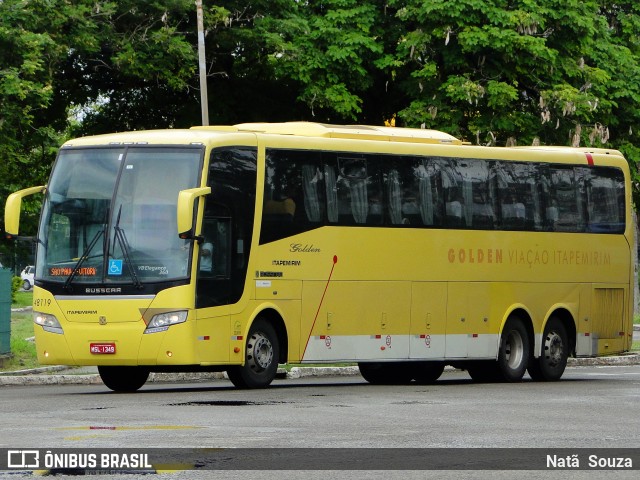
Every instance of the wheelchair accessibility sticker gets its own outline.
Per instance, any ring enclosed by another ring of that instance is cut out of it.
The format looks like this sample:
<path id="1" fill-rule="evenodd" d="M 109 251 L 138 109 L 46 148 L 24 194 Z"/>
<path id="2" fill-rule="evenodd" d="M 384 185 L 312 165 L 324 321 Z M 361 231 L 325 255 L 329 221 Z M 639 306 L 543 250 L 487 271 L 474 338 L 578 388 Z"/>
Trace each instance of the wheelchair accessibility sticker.
<path id="1" fill-rule="evenodd" d="M 109 275 L 122 275 L 123 269 L 123 260 L 119 259 L 111 259 L 110 258 L 108 267 Z"/>

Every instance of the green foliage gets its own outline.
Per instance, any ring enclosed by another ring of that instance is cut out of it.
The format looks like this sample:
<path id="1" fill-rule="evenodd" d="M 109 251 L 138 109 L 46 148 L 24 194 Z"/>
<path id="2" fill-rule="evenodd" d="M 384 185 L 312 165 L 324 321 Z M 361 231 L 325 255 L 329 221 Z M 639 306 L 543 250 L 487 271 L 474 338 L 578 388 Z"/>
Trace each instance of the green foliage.
<path id="1" fill-rule="evenodd" d="M 535 140 L 545 144 L 573 145 L 620 148 L 627 156 L 637 177 L 639 153 L 633 145 L 638 143 L 637 125 L 640 103 L 640 8 L 635 1 L 625 0 L 611 4 L 596 0 L 502 0 L 497 2 L 482 0 L 389 0 L 388 6 L 402 23 L 402 29 L 393 51 L 385 51 L 384 60 L 377 62 L 402 89 L 406 98 L 405 105 L 398 105 L 398 119 L 402 124 L 440 129 L 474 143 L 499 144 L 511 143 L 528 144 Z"/>
<path id="2" fill-rule="evenodd" d="M 35 342 L 31 340 L 34 335 L 32 313 L 13 313 L 11 319 L 11 335 L 10 342 L 11 358 L 2 363 L 2 371 L 12 371 L 35 368 L 39 366 L 36 353 Z"/>
<path id="3" fill-rule="evenodd" d="M 191 1 L 132 1 L 118 2 L 87 0 L 72 2 L 57 0 L 2 0 L 0 4 L 0 145 L 1 205 L 9 193 L 26 187 L 45 183 L 59 145 L 71 136 L 116 130 L 168 126 L 173 119 L 161 114 L 163 107 L 185 103 L 185 96 L 196 69 L 193 61 L 195 32 L 185 36 L 183 28 L 189 31 L 195 23 L 195 9 Z M 41 202 L 41 195 L 24 199 L 21 232 L 33 236 Z M 5 264 L 29 251 L 28 246 L 8 244 L 4 240 L 0 245 L 0 253 Z"/>
<path id="4" fill-rule="evenodd" d="M 21 308 L 28 307 L 32 306 L 33 302 L 33 291 L 32 289 L 28 291 L 17 291 L 14 298 L 12 300 L 12 308 Z"/>
<path id="5" fill-rule="evenodd" d="M 16 302 L 18 292 L 21 287 L 23 282 L 21 278 L 16 276 L 14 276 L 13 278 L 12 276 L 11 289 L 11 296 L 12 304 Z"/>
<path id="6" fill-rule="evenodd" d="M 204 2 L 210 123 L 301 120 L 379 124 L 394 119 L 397 124 L 441 129 L 473 143 L 559 144 L 619 148 L 626 154 L 638 179 L 640 102 L 640 7 L 636 1 L 568 0 L 389 0 L 382 2 L 371 0 L 272 0 Z M 0 204 L 9 192 L 45 182 L 59 144 L 71 136 L 145 128 L 187 127 L 200 122 L 196 13 L 193 0 L 77 0 L 1 0 L 0 5 L 0 145 Z M 26 199 L 22 219 L 25 234 L 33 234 L 41 198 Z M 11 247 L 0 244 L 5 261 Z"/>
<path id="7" fill-rule="evenodd" d="M 257 26 L 266 40 L 266 48 L 273 53 L 269 57 L 270 66 L 278 77 L 292 79 L 299 87 L 298 99 L 310 107 L 312 116 L 321 115 L 326 119 L 335 118 L 356 121 L 363 112 L 363 95 L 374 85 L 376 68 L 372 65 L 382 52 L 383 46 L 380 37 L 383 33 L 380 29 L 381 8 L 378 1 L 325 0 L 321 2 L 314 1 L 303 4 L 291 2 L 293 8 L 283 11 L 281 16 L 262 19 Z"/>

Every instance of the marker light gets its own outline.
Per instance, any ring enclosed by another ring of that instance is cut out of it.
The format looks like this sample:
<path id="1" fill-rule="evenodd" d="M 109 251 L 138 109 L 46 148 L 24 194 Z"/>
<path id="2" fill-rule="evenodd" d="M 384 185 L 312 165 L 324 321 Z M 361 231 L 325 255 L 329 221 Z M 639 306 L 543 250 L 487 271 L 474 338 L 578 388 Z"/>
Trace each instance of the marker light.
<path id="1" fill-rule="evenodd" d="M 165 331 L 172 325 L 182 323 L 186 321 L 188 313 L 187 311 L 178 311 L 174 312 L 170 312 L 154 315 L 146 328 L 145 333 L 153 333 Z"/>
<path id="2" fill-rule="evenodd" d="M 39 312 L 33 312 L 33 318 L 35 323 L 43 327 L 43 331 L 44 330 L 51 333 L 63 334 L 63 330 L 57 318 L 53 315 L 43 313 Z"/>

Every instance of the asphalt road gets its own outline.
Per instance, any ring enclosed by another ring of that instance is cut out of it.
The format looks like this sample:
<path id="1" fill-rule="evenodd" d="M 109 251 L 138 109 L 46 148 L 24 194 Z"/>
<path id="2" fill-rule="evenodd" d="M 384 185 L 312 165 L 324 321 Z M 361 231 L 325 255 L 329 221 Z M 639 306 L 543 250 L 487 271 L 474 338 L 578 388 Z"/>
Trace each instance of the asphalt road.
<path id="1" fill-rule="evenodd" d="M 162 447 L 178 444 L 185 447 L 438 447 L 562 447 L 585 446 L 640 447 L 640 365 L 624 367 L 584 367 L 568 368 L 561 382 L 538 383 L 527 380 L 517 384 L 476 384 L 462 371 L 445 372 L 436 385 L 370 386 L 360 376 L 276 380 L 271 388 L 263 390 L 237 390 L 226 380 L 198 383 L 147 384 L 136 394 L 115 394 L 102 385 L 55 385 L 0 388 L 0 427 L 3 432 L 0 444 L 10 447 Z"/>
<path id="2" fill-rule="evenodd" d="M 562 381 L 554 383 L 482 384 L 472 383 L 465 372 L 447 371 L 435 386 L 369 386 L 360 376 L 277 380 L 270 389 L 254 391 L 235 390 L 226 379 L 203 383 L 146 384 L 137 394 L 116 394 L 99 385 L 0 386 L 0 448 L 137 448 L 141 447 L 278 448 L 424 448 L 581 448 L 640 448 L 640 365 L 619 367 L 575 367 L 567 369 Z M 165 478 L 222 478 L 301 478 L 267 472 L 186 472 L 173 473 Z M 425 478 L 425 472 L 377 476 L 382 472 L 342 472 L 335 476 L 311 471 L 307 478 L 399 478 Z M 438 478 L 498 478 L 523 474 L 509 471 L 497 476 L 488 472 L 465 472 L 461 477 L 446 471 L 437 473 Z M 580 478 L 597 473 L 593 478 L 606 478 L 611 473 L 626 475 L 630 472 L 565 472 L 547 478 Z M 533 472 L 531 478 L 544 478 L 548 472 Z M 565 476 L 580 473 L 578 477 Z"/>

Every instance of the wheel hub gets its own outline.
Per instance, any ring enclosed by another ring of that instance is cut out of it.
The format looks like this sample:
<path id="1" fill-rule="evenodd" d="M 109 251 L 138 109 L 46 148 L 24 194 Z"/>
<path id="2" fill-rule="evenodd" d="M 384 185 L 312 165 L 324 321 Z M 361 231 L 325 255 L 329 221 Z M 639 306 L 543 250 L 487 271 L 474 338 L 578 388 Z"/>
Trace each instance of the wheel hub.
<path id="1" fill-rule="evenodd" d="M 250 368 L 255 371 L 258 372 L 266 370 L 272 364 L 274 354 L 273 347 L 268 338 L 258 331 L 247 345 L 247 358 Z"/>
<path id="2" fill-rule="evenodd" d="M 545 357 L 549 365 L 554 366 L 558 365 L 561 361 L 563 356 L 564 346 L 561 337 L 555 332 L 549 332 L 545 339 L 544 352 L 545 350 Z"/>
<path id="3" fill-rule="evenodd" d="M 507 363 L 509 367 L 514 369 L 518 367 L 521 363 L 523 359 L 524 345 L 523 340 L 520 334 L 516 331 L 511 331 L 506 341 L 505 350 Z"/>

